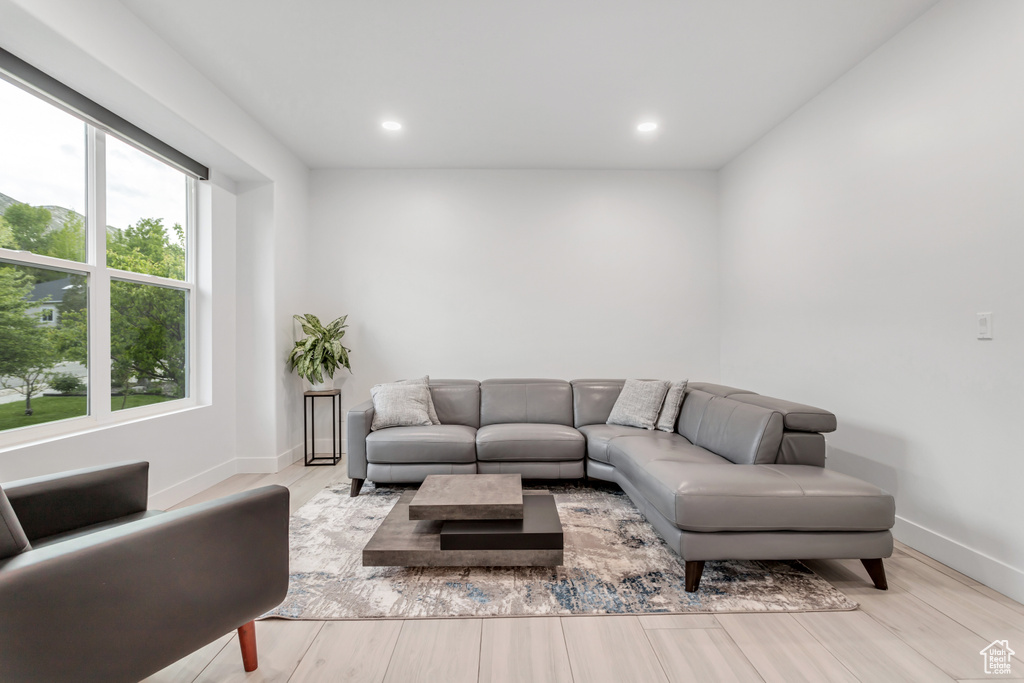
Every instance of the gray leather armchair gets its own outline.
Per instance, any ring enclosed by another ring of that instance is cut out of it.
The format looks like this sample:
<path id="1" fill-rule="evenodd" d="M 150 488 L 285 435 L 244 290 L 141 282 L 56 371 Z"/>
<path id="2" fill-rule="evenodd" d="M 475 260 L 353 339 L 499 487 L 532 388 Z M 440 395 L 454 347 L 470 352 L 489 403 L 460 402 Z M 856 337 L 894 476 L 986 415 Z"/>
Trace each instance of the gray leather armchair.
<path id="1" fill-rule="evenodd" d="M 289 493 L 285 487 L 269 486 L 170 512 L 147 510 L 148 462 L 130 462 L 13 482 L 0 487 L 0 681 L 137 682 L 237 627 L 246 672 L 257 667 L 254 619 L 279 604 L 287 593 Z"/>

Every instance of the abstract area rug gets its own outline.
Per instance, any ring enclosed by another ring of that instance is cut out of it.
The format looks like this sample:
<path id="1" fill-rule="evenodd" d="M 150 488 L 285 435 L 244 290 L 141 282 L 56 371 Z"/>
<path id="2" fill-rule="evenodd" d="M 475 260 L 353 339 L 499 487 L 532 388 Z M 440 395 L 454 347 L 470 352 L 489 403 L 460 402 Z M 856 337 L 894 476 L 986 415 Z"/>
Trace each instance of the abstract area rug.
<path id="1" fill-rule="evenodd" d="M 547 487 L 554 495 L 564 529 L 565 545 L 564 566 L 553 568 L 417 568 L 361 566 L 361 550 L 398 499 L 401 489 L 366 486 L 358 498 L 350 498 L 347 482 L 321 491 L 291 517 L 291 574 L 288 594 L 281 606 L 264 616 L 290 619 L 415 618 L 603 614 L 642 614 L 833 611 L 856 609 L 856 604 L 798 562 L 708 561 L 697 593 L 684 592 L 684 564 L 620 490 L 566 486 Z"/>

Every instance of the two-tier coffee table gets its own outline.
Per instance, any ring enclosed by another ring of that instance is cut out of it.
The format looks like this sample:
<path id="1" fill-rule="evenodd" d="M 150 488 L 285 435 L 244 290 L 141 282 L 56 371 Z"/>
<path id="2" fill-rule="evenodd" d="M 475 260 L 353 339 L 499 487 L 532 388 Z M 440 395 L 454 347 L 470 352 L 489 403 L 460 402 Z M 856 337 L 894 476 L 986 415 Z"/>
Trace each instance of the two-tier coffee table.
<path id="1" fill-rule="evenodd" d="M 560 566 L 563 561 L 563 531 L 553 496 L 545 492 L 523 491 L 519 474 L 471 474 L 467 475 L 429 475 L 418 490 L 404 493 L 364 548 L 362 566 Z"/>

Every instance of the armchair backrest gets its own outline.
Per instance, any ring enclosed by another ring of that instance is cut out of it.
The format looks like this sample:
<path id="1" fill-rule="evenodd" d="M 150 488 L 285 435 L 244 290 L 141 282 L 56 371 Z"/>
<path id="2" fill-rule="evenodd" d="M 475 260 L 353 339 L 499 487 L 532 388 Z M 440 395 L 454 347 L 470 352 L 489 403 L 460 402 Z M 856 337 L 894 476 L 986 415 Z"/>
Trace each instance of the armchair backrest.
<path id="1" fill-rule="evenodd" d="M 93 467 L 41 476 L 6 483 L 6 495 L 28 539 L 35 540 L 147 510 L 149 462 L 136 461 Z"/>
<path id="2" fill-rule="evenodd" d="M 30 543 L 2 487 L 0 487 L 0 560 L 14 556 L 30 548 Z"/>

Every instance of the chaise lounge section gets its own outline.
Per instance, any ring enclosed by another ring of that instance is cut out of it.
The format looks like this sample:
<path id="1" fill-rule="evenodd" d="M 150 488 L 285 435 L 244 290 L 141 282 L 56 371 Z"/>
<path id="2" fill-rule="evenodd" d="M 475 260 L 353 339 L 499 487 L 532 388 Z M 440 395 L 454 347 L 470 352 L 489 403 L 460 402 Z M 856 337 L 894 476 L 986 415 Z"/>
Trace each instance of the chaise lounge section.
<path id="1" fill-rule="evenodd" d="M 366 477 L 381 483 L 418 482 L 431 473 L 517 472 L 525 478 L 548 479 L 591 477 L 616 483 L 686 563 L 686 590 L 697 590 L 705 561 L 732 559 L 861 559 L 877 588 L 887 588 L 881 559 L 892 556 L 895 509 L 893 496 L 868 482 L 825 469 L 825 436 L 836 428 L 836 417 L 828 411 L 718 384 L 694 383 L 688 386 L 674 432 L 654 431 L 606 423 L 626 380 L 587 379 L 579 380 L 431 380 L 430 389 L 442 426 L 388 428 L 371 433 L 373 401 L 357 405 L 348 414 L 348 464 L 354 496 Z M 465 431 L 442 429 L 461 426 Z"/>

